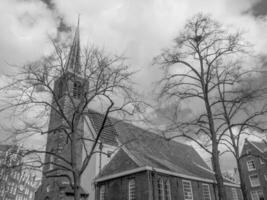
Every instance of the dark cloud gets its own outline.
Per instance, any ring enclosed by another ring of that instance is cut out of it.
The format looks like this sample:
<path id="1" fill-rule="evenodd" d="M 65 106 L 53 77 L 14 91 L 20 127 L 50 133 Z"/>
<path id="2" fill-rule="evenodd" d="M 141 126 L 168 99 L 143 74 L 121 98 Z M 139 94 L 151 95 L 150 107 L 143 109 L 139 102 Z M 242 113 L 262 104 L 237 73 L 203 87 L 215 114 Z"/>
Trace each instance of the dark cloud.
<path id="1" fill-rule="evenodd" d="M 266 16 L 267 14 L 267 2 L 266 0 L 262 0 L 260 1 L 253 6 L 251 10 L 253 15 L 257 17 L 260 16 Z"/>
<path id="2" fill-rule="evenodd" d="M 60 17 L 60 22 L 58 26 L 58 31 L 61 32 L 70 32 L 72 29 L 72 27 L 66 23 L 63 17 Z"/>
<path id="3" fill-rule="evenodd" d="M 55 3 L 54 5 L 53 0 L 41 0 L 42 2 L 46 4 L 49 9 L 53 10 L 55 7 Z"/>

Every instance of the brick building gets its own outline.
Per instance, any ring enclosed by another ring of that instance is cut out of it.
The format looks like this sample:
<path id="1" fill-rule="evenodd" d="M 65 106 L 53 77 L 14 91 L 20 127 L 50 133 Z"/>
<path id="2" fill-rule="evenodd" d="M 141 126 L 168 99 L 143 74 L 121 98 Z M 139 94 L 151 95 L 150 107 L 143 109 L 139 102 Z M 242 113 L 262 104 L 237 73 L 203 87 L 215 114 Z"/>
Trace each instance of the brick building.
<path id="1" fill-rule="evenodd" d="M 20 150 L 18 146 L 14 145 L 0 145 L 0 200 L 34 200 L 34 194 L 38 186 L 39 182 L 36 177 L 31 171 L 23 169 L 23 160 L 20 155 Z"/>
<path id="2" fill-rule="evenodd" d="M 241 159 L 242 171 L 244 172 L 242 175 L 246 183 L 246 189 L 248 194 L 248 198 L 252 200 L 262 200 L 267 199 L 267 164 L 265 160 L 267 160 L 267 144 L 264 140 L 260 142 L 245 140 L 245 141 L 241 154 L 241 155 L 245 156 Z"/>
<path id="3" fill-rule="evenodd" d="M 173 141 L 168 141 L 160 136 L 130 124 L 112 119 L 110 119 L 111 126 L 116 133 L 116 140 L 122 147 L 101 172 L 95 180 L 96 188 L 96 200 L 167 200 L 176 199 L 193 200 L 214 200 L 216 192 L 214 174 L 208 166 L 194 149 L 194 148 L 185 144 Z M 242 200 L 241 192 L 238 184 L 235 184 L 229 180 L 225 180 L 226 191 L 228 200 Z"/>

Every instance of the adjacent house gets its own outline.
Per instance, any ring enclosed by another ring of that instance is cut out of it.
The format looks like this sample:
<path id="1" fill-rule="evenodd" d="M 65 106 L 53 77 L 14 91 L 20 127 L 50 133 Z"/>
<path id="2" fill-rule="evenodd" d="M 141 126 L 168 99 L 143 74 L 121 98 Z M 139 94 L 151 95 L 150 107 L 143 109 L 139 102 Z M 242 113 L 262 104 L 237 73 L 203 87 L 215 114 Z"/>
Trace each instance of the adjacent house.
<path id="1" fill-rule="evenodd" d="M 0 145 L 0 200 L 34 200 L 34 194 L 38 186 L 39 182 L 36 178 L 36 176 L 28 170 L 27 171 L 23 169 L 23 161 L 21 156 L 19 156 L 20 148 L 16 145 Z"/>
<path id="2" fill-rule="evenodd" d="M 241 154 L 244 157 L 241 159 L 242 171 L 245 172 L 241 175 L 244 177 L 246 184 L 246 188 L 249 195 L 247 196 L 252 200 L 262 200 L 267 199 L 267 161 L 266 163 L 267 155 L 267 143 L 265 140 L 261 141 L 253 141 L 245 140 L 243 148 Z"/>

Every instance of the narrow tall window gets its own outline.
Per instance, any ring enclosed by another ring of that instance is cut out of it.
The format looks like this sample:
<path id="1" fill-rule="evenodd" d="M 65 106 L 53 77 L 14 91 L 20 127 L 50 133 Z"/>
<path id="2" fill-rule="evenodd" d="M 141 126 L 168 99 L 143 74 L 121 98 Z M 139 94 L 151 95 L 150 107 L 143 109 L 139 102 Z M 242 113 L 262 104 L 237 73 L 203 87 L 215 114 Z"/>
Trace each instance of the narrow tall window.
<path id="1" fill-rule="evenodd" d="M 53 155 L 50 155 L 49 160 L 49 170 L 52 170 L 53 169 L 54 157 Z"/>
<path id="2" fill-rule="evenodd" d="M 247 166 L 249 171 L 256 170 L 256 166 L 254 160 L 250 160 L 248 161 L 247 162 Z"/>
<path id="3" fill-rule="evenodd" d="M 182 180 L 184 181 L 181 182 L 183 183 L 183 187 L 184 199 L 187 200 L 193 200 L 193 195 L 191 181 Z"/>
<path id="4" fill-rule="evenodd" d="M 258 190 L 256 191 L 252 191 L 251 194 L 252 200 L 264 200 L 264 195 L 262 190 Z"/>
<path id="5" fill-rule="evenodd" d="M 238 200 L 238 196 L 237 189 L 236 188 L 232 188 L 232 192 L 233 200 Z"/>
<path id="6" fill-rule="evenodd" d="M 158 194 L 159 200 L 164 200 L 164 186 L 163 179 L 161 178 L 159 178 L 157 182 L 158 186 Z"/>
<path id="7" fill-rule="evenodd" d="M 100 187 L 99 200 L 105 200 L 105 185 L 103 185 Z"/>
<path id="8" fill-rule="evenodd" d="M 165 183 L 165 200 L 171 200 L 171 191 L 170 182 L 168 179 Z"/>
<path id="9" fill-rule="evenodd" d="M 82 86 L 80 82 L 76 81 L 75 83 L 74 81 L 73 88 L 73 97 L 76 98 L 80 98 L 82 94 Z"/>
<path id="10" fill-rule="evenodd" d="M 203 199 L 204 200 L 211 200 L 210 189 L 208 184 L 202 184 Z"/>
<path id="11" fill-rule="evenodd" d="M 130 179 L 128 183 L 128 200 L 136 200 L 136 188 L 135 179 Z"/>
<path id="12" fill-rule="evenodd" d="M 249 176 L 252 188 L 253 187 L 260 186 L 260 183 L 259 178 L 257 174 L 253 174 L 255 175 L 251 175 Z"/>

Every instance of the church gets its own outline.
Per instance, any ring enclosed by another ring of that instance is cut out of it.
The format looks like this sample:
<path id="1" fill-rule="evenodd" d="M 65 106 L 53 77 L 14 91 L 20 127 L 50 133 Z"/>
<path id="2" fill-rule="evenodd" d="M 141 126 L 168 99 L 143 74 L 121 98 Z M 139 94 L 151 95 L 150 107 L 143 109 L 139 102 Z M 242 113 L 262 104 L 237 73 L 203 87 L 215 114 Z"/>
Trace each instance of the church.
<path id="1" fill-rule="evenodd" d="M 99 151 L 92 156 L 89 164 L 84 171 L 81 178 L 81 182 L 80 199 L 89 200 L 167 200 L 173 199 L 186 200 L 214 200 L 218 199 L 217 194 L 216 184 L 213 172 L 197 152 L 191 146 L 174 141 L 168 141 L 156 134 L 121 120 L 110 117 L 105 122 L 105 128 L 102 130 L 97 147 Z M 67 178 L 58 172 L 56 167 L 63 164 L 57 160 L 56 156 L 66 160 L 72 159 L 70 149 L 73 147 L 68 143 L 63 142 L 67 140 L 57 127 L 64 126 L 64 122 L 55 112 L 51 111 L 50 117 L 49 130 L 55 134 L 48 134 L 47 139 L 45 161 L 46 165 L 43 168 L 43 174 L 42 183 L 35 195 L 35 200 L 69 200 L 74 199 L 74 193 L 69 181 L 73 181 Z M 72 112 L 69 105 L 69 96 L 65 95 L 67 86 L 72 87 L 72 94 L 75 99 L 75 104 L 79 104 L 80 99 L 82 95 L 82 83 L 88 83 L 79 74 L 81 67 L 79 59 L 80 50 L 79 25 L 76 30 L 73 42 L 66 65 L 67 69 L 65 73 L 55 81 L 54 90 L 58 98 L 58 102 L 64 106 L 64 112 Z M 79 122 L 76 136 L 82 136 L 94 140 L 103 123 L 104 115 L 92 110 L 88 110 L 88 114 Z M 242 197 L 239 185 L 234 183 L 229 180 L 225 180 L 225 185 L 227 192 L 227 199 L 232 200 L 241 200 Z M 86 152 L 91 144 L 88 142 L 86 147 L 80 142 L 76 144 L 75 162 L 79 168 L 85 157 Z"/>

